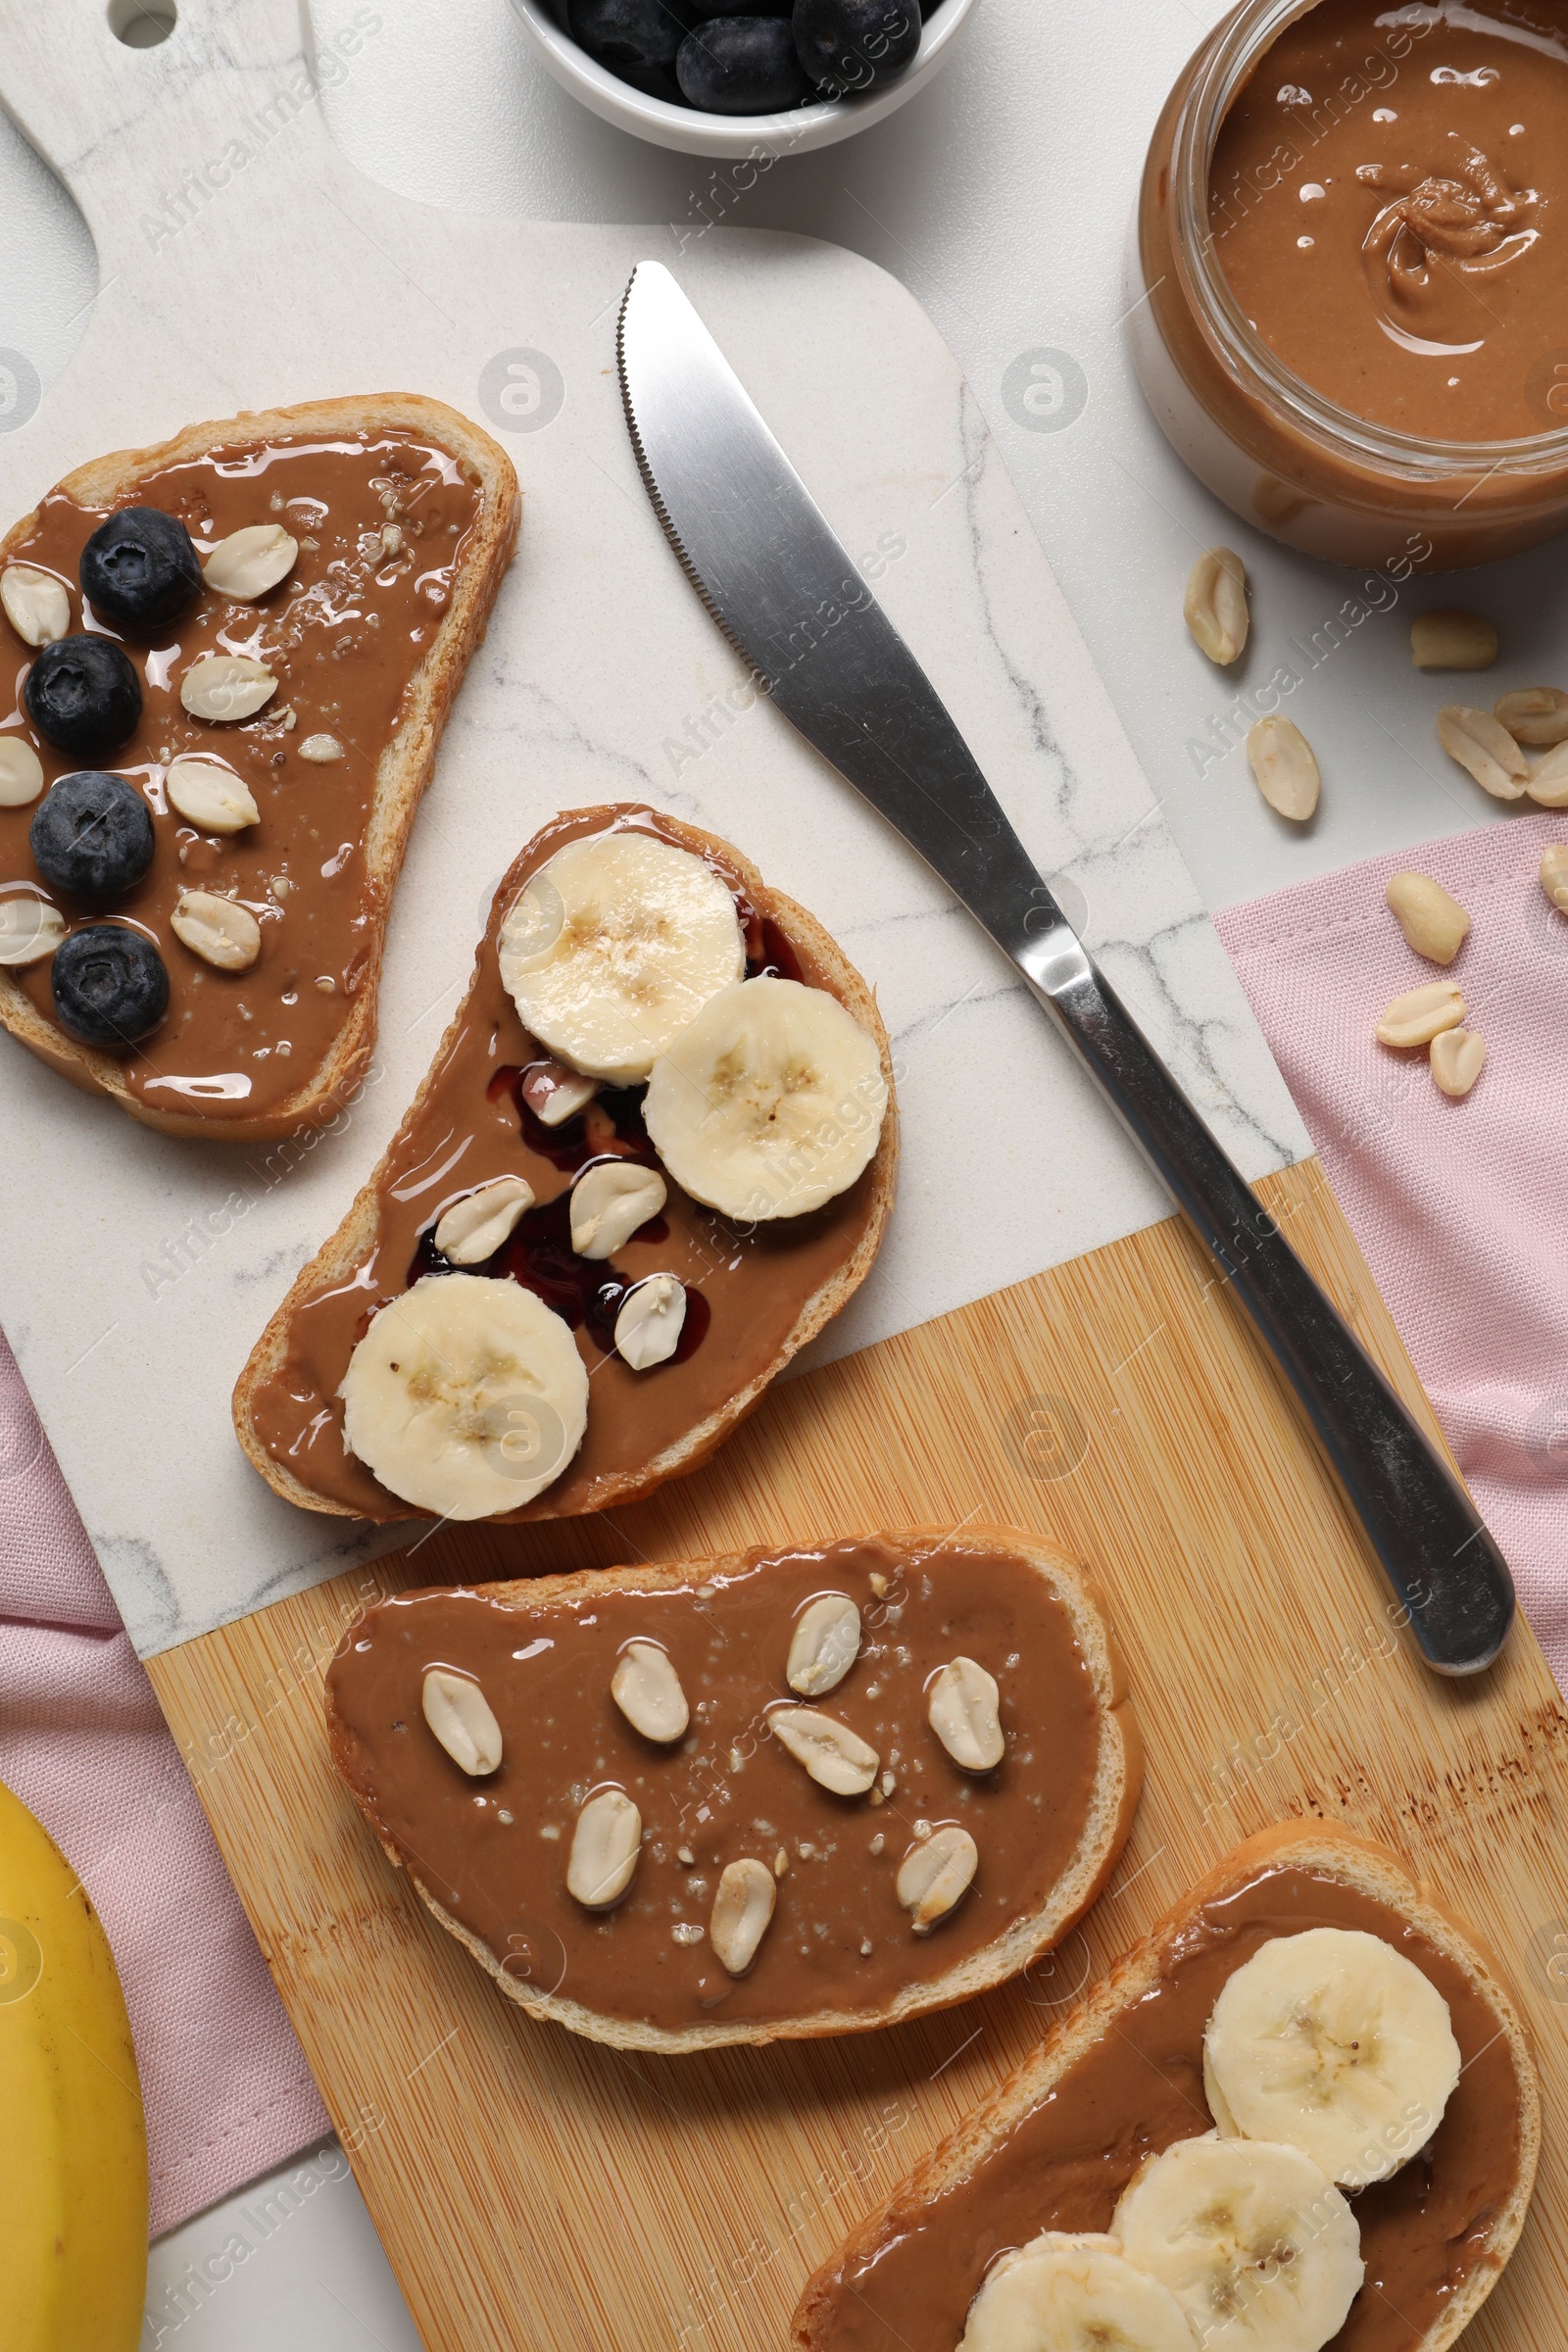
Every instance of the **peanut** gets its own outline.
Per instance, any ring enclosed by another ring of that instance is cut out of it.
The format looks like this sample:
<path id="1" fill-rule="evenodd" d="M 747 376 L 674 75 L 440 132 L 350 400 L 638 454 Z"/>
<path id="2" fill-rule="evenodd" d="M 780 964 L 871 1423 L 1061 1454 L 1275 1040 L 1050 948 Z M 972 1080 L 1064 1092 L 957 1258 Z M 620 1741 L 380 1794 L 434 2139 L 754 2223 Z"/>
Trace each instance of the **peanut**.
<path id="1" fill-rule="evenodd" d="M 790 1645 L 785 1674 L 790 1688 L 806 1697 L 817 1697 L 836 1688 L 850 1671 L 858 1652 L 861 1635 L 860 1613 L 853 1600 L 843 1593 L 827 1593 L 814 1598 L 800 1615 Z"/>
<path id="2" fill-rule="evenodd" d="M 1318 804 L 1321 782 L 1317 760 L 1300 729 L 1289 718 L 1271 714 L 1256 722 L 1247 736 L 1248 755 L 1262 797 L 1279 814 L 1298 823 L 1310 818 Z"/>
<path id="3" fill-rule="evenodd" d="M 773 1735 L 817 1784 L 841 1795 L 861 1795 L 871 1788 L 880 1762 L 876 1751 L 845 1725 L 813 1708 L 780 1706 L 770 1709 L 767 1720 Z"/>
<path id="4" fill-rule="evenodd" d="M 1480 1034 L 1461 1027 L 1445 1031 L 1432 1040 L 1429 1052 L 1430 1065 L 1435 1082 L 1445 1095 L 1457 1100 L 1467 1095 L 1479 1077 L 1486 1058 L 1485 1040 Z"/>
<path id="5" fill-rule="evenodd" d="M 1190 632 L 1206 657 L 1220 666 L 1234 663 L 1246 647 L 1250 629 L 1247 576 L 1241 558 L 1225 547 L 1208 549 L 1194 564 L 1186 585 L 1183 612 Z"/>
<path id="6" fill-rule="evenodd" d="M 972 1882 L 978 1866 L 978 1850 L 974 1839 L 965 1830 L 950 1825 L 919 1840 L 906 1852 L 896 1878 L 896 1891 L 899 1902 L 912 1912 L 915 1935 L 926 1934 L 955 1907 Z"/>
<path id="7" fill-rule="evenodd" d="M 1532 768 L 1526 790 L 1539 805 L 1553 808 L 1568 806 L 1568 741 L 1549 751 Z"/>
<path id="8" fill-rule="evenodd" d="M 1512 737 L 1492 714 L 1464 705 L 1446 706 L 1438 714 L 1437 731 L 1444 749 L 1492 796 L 1505 801 L 1524 797 L 1530 776 L 1529 762 Z"/>
<path id="9" fill-rule="evenodd" d="M 1558 910 L 1568 914 L 1568 846 L 1557 844 L 1548 847 L 1543 857 L 1540 868 L 1541 887 L 1550 902 Z"/>
<path id="10" fill-rule="evenodd" d="M 1457 987 L 1452 982 L 1430 983 L 1396 997 L 1386 1009 L 1376 1028 L 1377 1039 L 1386 1046 L 1401 1049 L 1428 1045 L 1439 1033 L 1459 1027 L 1469 1010 Z"/>
<path id="11" fill-rule="evenodd" d="M 443 1668 L 431 1668 L 424 1674 L 421 1696 L 422 1711 L 429 1730 L 454 1762 L 470 1777 L 486 1777 L 498 1770 L 503 1754 L 503 1737 L 495 1715 L 477 1681 Z"/>
<path id="12" fill-rule="evenodd" d="M 736 1978 L 749 1971 L 775 1909 L 776 1886 L 774 1874 L 760 1860 L 748 1858 L 727 1865 L 720 1876 L 710 1916 L 710 1939 L 725 1971 Z"/>
<path id="13" fill-rule="evenodd" d="M 1540 747 L 1553 746 L 1568 740 L 1568 693 L 1552 688 L 1540 687 L 1514 691 L 1499 698 L 1494 707 L 1494 715 L 1521 745 Z"/>
<path id="14" fill-rule="evenodd" d="M 999 1717 L 999 1693 L 996 1680 L 973 1659 L 961 1655 L 942 1668 L 930 1684 L 928 1719 L 934 1733 L 954 1761 L 966 1771 L 981 1773 L 992 1771 L 1004 1758 L 1004 1744 Z"/>
<path id="15" fill-rule="evenodd" d="M 587 1910 L 606 1910 L 621 1900 L 631 1884 L 639 1856 L 642 1830 L 641 1815 L 635 1803 L 619 1788 L 608 1786 L 592 1794 L 580 1810 L 573 1834 L 566 1875 L 567 1891 Z"/>
<path id="16" fill-rule="evenodd" d="M 623 1715 L 636 1731 L 655 1742 L 667 1743 L 682 1738 L 689 1724 L 689 1708 L 677 1671 L 667 1653 L 661 1645 L 645 1640 L 632 1640 L 621 1652 L 612 1677 L 612 1696 Z"/>
<path id="17" fill-rule="evenodd" d="M 1398 921 L 1407 944 L 1414 952 L 1439 964 L 1446 965 L 1452 962 L 1472 924 L 1469 915 L 1442 885 L 1430 877 L 1414 871 L 1395 875 L 1386 888 L 1386 902 Z"/>

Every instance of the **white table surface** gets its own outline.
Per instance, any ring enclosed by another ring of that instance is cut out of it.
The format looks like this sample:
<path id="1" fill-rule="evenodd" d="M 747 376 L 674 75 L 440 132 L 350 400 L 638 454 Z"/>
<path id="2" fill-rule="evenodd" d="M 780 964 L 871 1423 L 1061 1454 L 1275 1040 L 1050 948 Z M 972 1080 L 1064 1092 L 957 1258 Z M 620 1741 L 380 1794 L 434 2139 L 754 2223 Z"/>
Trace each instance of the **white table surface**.
<path id="1" fill-rule="evenodd" d="M 986 0 L 948 72 L 898 116 L 845 146 L 782 163 L 741 193 L 729 169 L 644 148 L 586 115 L 547 77 L 505 0 L 374 0 L 378 28 L 323 103 L 335 137 L 362 170 L 408 195 L 448 206 L 544 219 L 650 222 L 650 251 L 676 260 L 708 222 L 807 231 L 860 250 L 910 285 L 965 368 L 1206 904 L 1217 908 L 1317 871 L 1506 817 L 1435 749 L 1431 712 L 1452 691 L 1410 668 L 1406 621 L 1424 603 L 1469 602 L 1498 620 L 1505 651 L 1488 697 L 1508 685 L 1556 681 L 1566 589 L 1557 549 L 1430 587 L 1419 580 L 1352 629 L 1325 660 L 1312 651 L 1357 579 L 1277 549 L 1230 517 L 1178 465 L 1143 409 L 1120 337 L 1123 252 L 1145 143 L 1170 78 L 1220 9 L 1213 0 L 1139 0 L 1137 7 L 1091 11 L 1065 0 Z M 411 2351 L 417 2341 L 342 2160 L 329 2145 L 302 2163 L 316 2185 L 303 2192 L 295 2164 L 156 2246 L 145 2351 L 246 2352 L 286 2337 L 294 2352 Z M 69 201 L 0 116 L 0 345 L 23 352 L 47 386 L 73 350 L 97 280 L 92 245 Z M 1257 799 L 1239 744 L 1218 760 L 1194 757 L 1245 691 L 1285 662 L 1302 674 L 1288 707 L 1317 746 L 1326 783 L 1320 816 L 1305 830 L 1286 827 Z M 1184 638 L 1180 587 L 1196 551 L 1221 537 L 1243 550 L 1254 582 L 1254 643 L 1240 675 L 1213 671 Z M 1059 365 L 1083 397 L 1070 420 L 1031 418 L 1019 396 L 1036 361 Z M 220 2280 L 169 2297 L 238 2235 L 252 2250 Z M 361 0 L 313 0 L 319 36 L 366 17 Z"/>

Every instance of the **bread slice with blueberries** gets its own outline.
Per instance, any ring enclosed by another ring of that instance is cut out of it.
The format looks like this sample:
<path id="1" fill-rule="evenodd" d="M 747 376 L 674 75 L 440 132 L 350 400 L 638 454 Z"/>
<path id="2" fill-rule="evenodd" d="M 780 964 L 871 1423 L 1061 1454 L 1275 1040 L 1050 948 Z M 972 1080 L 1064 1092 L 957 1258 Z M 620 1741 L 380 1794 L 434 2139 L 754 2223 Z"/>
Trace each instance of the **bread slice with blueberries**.
<path id="1" fill-rule="evenodd" d="M 190 426 L 161 445 L 106 456 L 72 472 L 0 540 L 0 652 L 23 676 L 16 719 L 0 735 L 0 1023 L 63 1075 L 172 1136 L 272 1140 L 332 1119 L 361 1083 L 372 1049 L 382 948 L 398 873 L 450 705 L 482 632 L 515 541 L 520 503 L 514 466 L 498 444 L 451 408 L 415 394 L 309 402 Z"/>

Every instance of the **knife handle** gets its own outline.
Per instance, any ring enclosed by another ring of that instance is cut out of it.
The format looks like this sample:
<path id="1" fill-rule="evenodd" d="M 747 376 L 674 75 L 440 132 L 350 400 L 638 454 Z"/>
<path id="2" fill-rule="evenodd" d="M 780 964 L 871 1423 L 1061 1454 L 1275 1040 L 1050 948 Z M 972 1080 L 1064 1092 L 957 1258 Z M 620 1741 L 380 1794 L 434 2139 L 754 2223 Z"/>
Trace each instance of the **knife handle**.
<path id="1" fill-rule="evenodd" d="M 1511 1573 L 1470 1498 L 1166 1070 L 1104 977 L 1064 928 L 1031 942 L 1016 957 L 1031 986 L 1115 1107 L 1216 1263 L 1299 1399 L 1404 1609 L 1427 1666 L 1450 1677 L 1480 1672 L 1496 1659 L 1515 1609 Z"/>

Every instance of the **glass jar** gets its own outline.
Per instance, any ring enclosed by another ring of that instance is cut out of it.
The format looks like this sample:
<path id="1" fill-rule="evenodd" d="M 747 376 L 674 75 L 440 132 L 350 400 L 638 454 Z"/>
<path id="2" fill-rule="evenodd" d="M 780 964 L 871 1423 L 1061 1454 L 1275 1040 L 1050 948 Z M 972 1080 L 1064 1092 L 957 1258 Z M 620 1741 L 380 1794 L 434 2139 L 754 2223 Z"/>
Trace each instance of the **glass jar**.
<path id="1" fill-rule="evenodd" d="M 1568 528 L 1568 364 L 1546 376 L 1541 397 L 1545 429 L 1531 438 L 1481 442 L 1423 439 L 1370 422 L 1323 396 L 1278 360 L 1245 318 L 1218 259 L 1210 220 L 1210 172 L 1220 128 L 1237 94 L 1283 28 L 1308 13 L 1315 0 L 1245 0 L 1197 51 L 1169 97 L 1152 140 L 1143 180 L 1129 285 L 1128 332 L 1137 374 L 1156 418 L 1182 459 L 1216 495 L 1248 521 L 1303 552 L 1356 566 L 1415 561 L 1432 569 L 1485 563 L 1527 548 Z"/>

